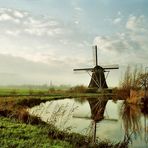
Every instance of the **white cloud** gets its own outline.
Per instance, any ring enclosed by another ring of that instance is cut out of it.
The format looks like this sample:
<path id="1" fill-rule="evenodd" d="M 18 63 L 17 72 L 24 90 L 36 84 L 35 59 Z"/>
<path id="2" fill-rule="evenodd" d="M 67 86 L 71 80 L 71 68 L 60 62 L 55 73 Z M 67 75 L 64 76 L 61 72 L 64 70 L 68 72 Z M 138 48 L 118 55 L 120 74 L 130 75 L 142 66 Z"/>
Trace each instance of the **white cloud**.
<path id="1" fill-rule="evenodd" d="M 6 34 L 13 36 L 18 36 L 20 33 L 20 31 L 16 30 L 10 31 L 12 30 L 6 30 Z"/>
<path id="2" fill-rule="evenodd" d="M 116 25 L 119 25 L 120 23 L 120 26 L 123 21 L 123 16 L 121 12 L 119 11 L 118 11 L 115 18 L 111 19 L 112 18 L 106 18 L 105 20 Z"/>
<path id="3" fill-rule="evenodd" d="M 20 12 L 16 11 L 13 12 L 12 9 L 8 9 L 0 8 L 0 20 L 1 22 L 6 21 L 11 21 L 15 23 L 20 23 L 20 20 L 17 18 L 18 16 L 18 13 Z M 21 14 L 22 13 L 19 14 L 20 16 Z M 17 15 L 17 17 L 15 16 Z"/>
<path id="4" fill-rule="evenodd" d="M 145 31 L 144 26 L 145 24 L 144 23 L 145 17 L 143 15 L 139 16 L 136 16 L 130 15 L 126 24 L 126 28 L 132 31 L 138 32 Z"/>
<path id="5" fill-rule="evenodd" d="M 83 9 L 79 7 L 77 7 L 74 8 L 76 11 L 83 12 Z"/>
<path id="6" fill-rule="evenodd" d="M 69 46 L 74 46 L 74 45 L 79 47 L 80 43 L 84 41 L 88 42 L 86 38 L 88 36 L 86 32 L 82 31 L 81 32 L 81 28 L 77 28 L 73 23 L 71 25 L 70 23 L 66 24 L 49 16 L 43 17 L 38 16 L 34 16 L 30 14 L 27 12 L 12 9 L 0 8 L 0 13 L 3 17 L 1 18 L 0 29 L 1 36 L 3 36 L 3 38 L 7 38 L 7 44 L 5 44 L 5 45 L 8 50 L 8 45 L 10 49 L 10 45 L 12 46 L 11 48 L 15 45 L 16 45 L 18 49 L 21 43 L 21 48 L 28 45 L 29 46 L 33 48 L 37 48 L 37 46 L 46 44 L 53 47 L 58 46 L 55 48 L 62 46 L 62 48 L 69 48 Z M 11 39 L 11 36 L 17 37 L 12 39 Z M 62 43 L 61 40 L 65 40 Z M 6 21 L 10 20 L 9 21 L 9 22 Z M 64 43 L 68 42 L 67 43 L 67 44 Z"/>
<path id="7" fill-rule="evenodd" d="M 114 24 L 119 24 L 120 23 L 122 19 L 118 17 L 119 18 L 115 18 L 113 21 Z"/>
<path id="8" fill-rule="evenodd" d="M 14 16 L 20 18 L 22 18 L 27 14 L 20 11 L 15 10 L 13 13 Z"/>
<path id="9" fill-rule="evenodd" d="M 28 17 L 23 24 L 24 24 L 24 30 L 25 32 L 30 34 L 31 35 L 43 36 L 46 35 L 53 36 L 51 35 L 61 34 L 62 32 L 62 28 L 59 27 L 61 27 L 59 23 L 57 21 L 50 19 L 52 20 L 48 19 L 47 20 L 45 19 L 37 19 L 30 17 Z"/>
<path id="10" fill-rule="evenodd" d="M 44 17 L 40 16 L 34 16 L 30 14 L 27 12 L 20 11 L 18 10 L 8 9 L 4 8 L 6 9 L 1 8 L 0 11 L 1 16 L 0 18 L 1 22 L 0 27 L 1 27 L 0 31 L 3 35 L 5 33 L 8 35 L 16 34 L 21 36 L 21 38 L 25 37 L 29 38 L 34 37 L 35 39 L 39 37 L 41 40 L 46 37 L 48 40 L 52 40 L 57 41 L 58 39 L 58 43 L 61 39 L 68 40 L 70 39 L 69 45 L 70 44 L 72 43 L 79 44 L 84 37 L 84 41 L 86 39 L 87 33 L 81 30 L 82 29 L 77 27 L 79 24 L 79 19 L 75 18 L 75 23 L 71 22 L 71 24 L 69 23 L 64 23 L 49 16 Z M 76 36 L 77 33 L 77 38 Z"/>
<path id="11" fill-rule="evenodd" d="M 9 16 L 11 15 L 5 14 L 1 14 L 0 17 L 0 21 L 2 21 L 13 20 L 13 17 Z"/>
<path id="12" fill-rule="evenodd" d="M 79 21 L 77 20 L 73 22 L 76 24 L 79 24 Z"/>
<path id="13" fill-rule="evenodd" d="M 5 28 L 3 28 L 4 32 L 12 32 L 14 31 L 14 35 L 16 33 L 16 29 L 23 34 L 21 34 L 21 37 L 24 33 L 28 34 L 27 33 L 31 35 L 40 36 L 49 35 L 49 36 L 54 34 L 56 34 L 54 35 L 63 33 L 62 28 L 60 27 L 64 27 L 65 31 L 66 29 L 66 27 L 65 27 L 61 24 L 55 20 L 51 18 L 44 18 L 37 17 L 39 18 L 30 15 L 29 13 L 17 10 L 2 8 L 0 10 L 0 19 L 1 23 L 5 24 Z M 6 21 L 9 21 L 9 23 L 6 23 Z M 15 23 L 17 24 L 12 24 Z M 8 30 L 10 31 L 7 31 Z"/>

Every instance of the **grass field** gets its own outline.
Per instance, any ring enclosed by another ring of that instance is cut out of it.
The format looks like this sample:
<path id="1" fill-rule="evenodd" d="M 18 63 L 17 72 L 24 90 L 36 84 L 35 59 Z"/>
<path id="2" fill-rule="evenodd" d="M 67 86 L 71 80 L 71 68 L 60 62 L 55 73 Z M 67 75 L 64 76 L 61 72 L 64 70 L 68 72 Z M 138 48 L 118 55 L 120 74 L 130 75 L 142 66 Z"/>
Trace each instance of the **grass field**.
<path id="1" fill-rule="evenodd" d="M 16 94 L 20 95 L 24 95 L 39 94 L 48 94 L 51 92 L 47 89 L 37 89 L 23 88 L 0 88 L 0 95 L 16 95 Z"/>

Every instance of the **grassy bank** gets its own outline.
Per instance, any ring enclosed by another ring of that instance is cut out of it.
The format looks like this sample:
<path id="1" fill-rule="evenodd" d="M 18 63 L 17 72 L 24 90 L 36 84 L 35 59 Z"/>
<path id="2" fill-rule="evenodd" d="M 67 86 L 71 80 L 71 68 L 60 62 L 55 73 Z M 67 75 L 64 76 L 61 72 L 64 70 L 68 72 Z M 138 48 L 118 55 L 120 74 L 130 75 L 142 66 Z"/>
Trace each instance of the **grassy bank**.
<path id="1" fill-rule="evenodd" d="M 55 147 L 63 148 L 67 147 L 71 148 L 73 146 L 68 143 L 63 141 L 50 139 L 48 136 L 48 131 L 47 126 L 37 125 L 33 125 L 29 124 L 19 123 L 18 121 L 14 120 L 8 118 L 0 117 L 0 147 L 4 148 L 8 147 L 9 148 L 13 148 L 17 147 L 22 148 L 26 147 L 27 148 L 33 148 L 46 147 L 57 148 Z"/>
<path id="2" fill-rule="evenodd" d="M 52 129 L 50 126 L 41 124 L 37 125 L 33 125 L 29 124 L 21 123 L 13 119 L 2 117 L 0 117 L 0 148 L 37 148 L 41 147 L 50 148 L 112 148 L 110 147 L 119 148 L 121 147 L 125 148 L 122 146 L 118 146 L 121 144 L 116 144 L 114 145 L 108 141 L 100 141 L 102 142 L 95 144 L 97 145 L 92 145 L 90 141 L 87 141 L 85 137 L 81 135 L 73 133 L 66 133 L 61 131 L 57 131 L 57 129 Z"/>

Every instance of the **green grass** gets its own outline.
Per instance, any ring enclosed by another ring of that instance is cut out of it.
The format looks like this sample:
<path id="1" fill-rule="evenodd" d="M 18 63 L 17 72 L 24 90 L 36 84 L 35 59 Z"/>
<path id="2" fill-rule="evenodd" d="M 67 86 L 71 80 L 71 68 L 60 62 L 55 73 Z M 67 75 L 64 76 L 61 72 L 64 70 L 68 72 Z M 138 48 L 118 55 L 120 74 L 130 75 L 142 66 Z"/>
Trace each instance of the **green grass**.
<path id="1" fill-rule="evenodd" d="M 11 147 L 11 148 L 15 147 L 22 148 L 37 148 L 41 147 L 59 148 L 71 148 L 72 146 L 67 142 L 62 141 L 58 140 L 53 140 L 49 139 L 48 135 L 48 131 L 47 127 L 45 127 L 38 125 L 33 125 L 35 126 L 28 124 L 20 123 L 16 121 L 12 120 L 8 118 L 0 117 L 0 147 L 3 148 L 7 148 Z"/>
<path id="2" fill-rule="evenodd" d="M 49 90 L 47 89 L 31 89 L 27 88 L 29 89 L 25 88 L 27 89 L 23 88 L 19 88 L 21 89 L 15 88 L 0 88 L 0 95 L 11 95 L 15 94 L 22 95 L 37 94 L 48 94 L 49 92 Z"/>

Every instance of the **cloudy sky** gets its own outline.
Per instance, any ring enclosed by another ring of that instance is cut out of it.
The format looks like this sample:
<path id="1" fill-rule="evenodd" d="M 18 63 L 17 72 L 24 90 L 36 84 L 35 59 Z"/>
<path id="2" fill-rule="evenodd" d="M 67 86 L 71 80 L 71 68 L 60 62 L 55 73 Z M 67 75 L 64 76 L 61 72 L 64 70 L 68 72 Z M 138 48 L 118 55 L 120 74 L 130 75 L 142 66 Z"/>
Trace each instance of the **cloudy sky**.
<path id="1" fill-rule="evenodd" d="M 89 83 L 90 77 L 87 73 L 74 73 L 72 68 L 79 68 L 92 67 L 94 63 L 93 60 L 93 53 L 92 46 L 97 44 L 99 48 L 98 53 L 99 63 L 103 65 L 115 64 L 119 64 L 120 69 L 118 70 L 111 71 L 107 81 L 110 86 L 117 86 L 124 68 L 129 64 L 133 65 L 138 64 L 148 65 L 148 7 L 148 0 L 126 0 L 122 1 L 116 0 L 61 0 L 63 1 L 55 0 L 0 0 L 0 85 L 17 84 L 49 84 L 51 80 L 52 83 L 57 85 L 62 84 L 69 84 L 73 85 L 82 84 L 86 85 Z"/>

